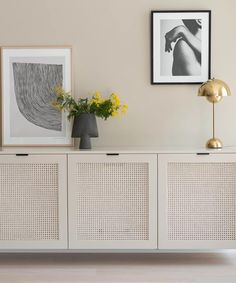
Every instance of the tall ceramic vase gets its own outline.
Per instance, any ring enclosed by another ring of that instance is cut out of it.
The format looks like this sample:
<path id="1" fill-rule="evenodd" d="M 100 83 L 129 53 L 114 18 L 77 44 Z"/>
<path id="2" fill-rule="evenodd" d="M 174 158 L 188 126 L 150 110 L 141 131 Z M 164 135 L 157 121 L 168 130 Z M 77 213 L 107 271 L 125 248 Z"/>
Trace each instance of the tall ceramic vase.
<path id="1" fill-rule="evenodd" d="M 83 113 L 78 116 L 75 117 L 74 120 L 72 132 L 72 137 L 75 138 L 80 138 L 80 143 L 79 148 L 82 149 L 91 149 L 91 142 L 90 138 L 93 137 L 98 137 L 98 131 L 97 127 L 96 118 L 94 114 L 88 113 Z"/>

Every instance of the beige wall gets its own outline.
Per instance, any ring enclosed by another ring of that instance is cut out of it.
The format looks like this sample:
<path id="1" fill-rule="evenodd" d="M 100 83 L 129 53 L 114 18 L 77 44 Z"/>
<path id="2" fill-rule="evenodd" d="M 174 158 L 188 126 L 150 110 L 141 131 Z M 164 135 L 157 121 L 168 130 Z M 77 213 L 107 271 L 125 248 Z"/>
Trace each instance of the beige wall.
<path id="1" fill-rule="evenodd" d="M 94 140 L 94 145 L 105 146 L 160 145 L 167 146 L 201 146 L 211 134 L 211 105 L 204 99 L 196 96 L 198 86 L 185 85 L 181 86 L 150 86 L 150 11 L 162 9 L 212 9 L 212 76 L 225 80 L 231 88 L 233 96 L 226 98 L 217 105 L 217 135 L 223 139 L 225 145 L 236 145 L 236 59 L 236 37 L 235 33 L 236 21 L 236 0 L 200 0 L 194 1 L 182 0 L 41 0 L 0 0 L 0 45 L 73 45 L 74 83 L 76 96 L 85 96 L 90 92 L 96 89 L 103 91 L 116 91 L 129 106 L 128 114 L 120 118 L 109 119 L 108 121 L 99 120 L 99 138 Z"/>

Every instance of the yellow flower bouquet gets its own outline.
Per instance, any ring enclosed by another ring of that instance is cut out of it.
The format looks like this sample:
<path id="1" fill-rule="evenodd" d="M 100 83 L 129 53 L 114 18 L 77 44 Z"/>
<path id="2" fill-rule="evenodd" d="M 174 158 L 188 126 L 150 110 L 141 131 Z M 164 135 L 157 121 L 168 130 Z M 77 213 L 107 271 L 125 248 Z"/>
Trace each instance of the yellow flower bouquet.
<path id="1" fill-rule="evenodd" d="M 72 138 L 80 137 L 80 149 L 91 149 L 91 144 L 90 137 L 98 137 L 98 132 L 96 120 L 96 116 L 106 120 L 110 117 L 114 117 L 126 112 L 128 106 L 125 104 L 121 104 L 118 94 L 112 92 L 108 98 L 103 98 L 99 91 L 97 91 L 93 94 L 91 98 L 80 98 L 76 100 L 72 97 L 70 93 L 65 91 L 61 86 L 57 86 L 53 90 L 56 96 L 56 97 L 52 104 L 59 109 L 58 110 L 67 112 L 67 116 L 69 120 L 73 118 Z"/>
<path id="2" fill-rule="evenodd" d="M 113 117 L 117 116 L 122 113 L 126 113 L 128 107 L 127 104 L 121 104 L 118 94 L 113 93 L 107 98 L 103 98 L 99 91 L 97 91 L 93 94 L 92 98 L 79 98 L 77 102 L 68 92 L 65 92 L 63 88 L 59 86 L 54 88 L 54 93 L 56 94 L 56 98 L 53 102 L 53 105 L 57 107 L 59 110 L 68 112 L 68 119 L 79 116 L 81 114 L 85 113 L 89 113 L 101 118 L 105 120 L 111 116 Z"/>

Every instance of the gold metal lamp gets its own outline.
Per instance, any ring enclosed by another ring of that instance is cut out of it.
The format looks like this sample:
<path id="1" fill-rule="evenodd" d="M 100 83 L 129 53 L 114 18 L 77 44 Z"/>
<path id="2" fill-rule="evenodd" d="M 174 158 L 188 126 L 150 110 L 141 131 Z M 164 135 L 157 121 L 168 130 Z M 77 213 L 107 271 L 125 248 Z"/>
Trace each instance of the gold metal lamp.
<path id="1" fill-rule="evenodd" d="M 218 149 L 222 148 L 222 143 L 219 139 L 215 137 L 215 103 L 220 102 L 224 95 L 225 96 L 230 96 L 231 94 L 230 90 L 226 83 L 220 80 L 216 79 L 210 79 L 201 85 L 198 92 L 198 96 L 205 96 L 209 102 L 213 103 L 213 138 L 209 139 L 206 145 L 207 148 Z"/>

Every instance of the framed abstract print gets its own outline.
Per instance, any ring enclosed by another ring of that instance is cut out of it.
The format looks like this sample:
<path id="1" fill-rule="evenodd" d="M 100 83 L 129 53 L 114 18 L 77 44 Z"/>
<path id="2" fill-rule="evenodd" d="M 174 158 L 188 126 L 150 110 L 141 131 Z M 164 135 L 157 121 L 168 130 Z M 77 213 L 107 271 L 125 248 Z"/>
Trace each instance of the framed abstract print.
<path id="1" fill-rule="evenodd" d="M 151 84 L 196 84 L 204 82 L 210 78 L 211 48 L 211 43 L 210 39 L 211 35 L 211 11 L 207 10 L 202 10 L 198 11 L 152 11 L 151 16 Z"/>
<path id="2" fill-rule="evenodd" d="M 71 91 L 71 47 L 1 47 L 1 54 L 2 98 L 2 144 L 6 146 L 35 146 L 39 145 L 52 146 L 66 146 L 72 145 L 71 132 L 71 126 L 66 117 L 65 113 L 61 113 L 52 105 L 55 95 L 53 91 L 54 87 L 60 85 L 67 91 Z"/>

